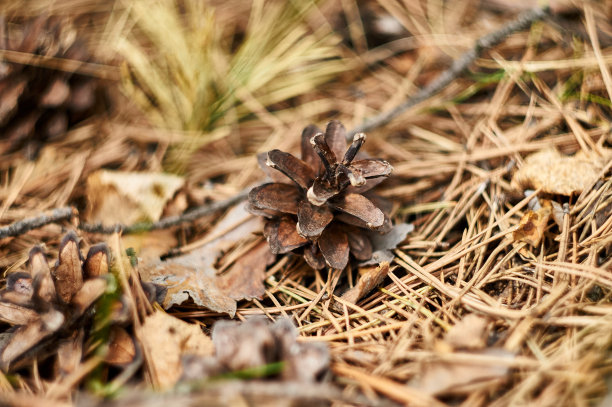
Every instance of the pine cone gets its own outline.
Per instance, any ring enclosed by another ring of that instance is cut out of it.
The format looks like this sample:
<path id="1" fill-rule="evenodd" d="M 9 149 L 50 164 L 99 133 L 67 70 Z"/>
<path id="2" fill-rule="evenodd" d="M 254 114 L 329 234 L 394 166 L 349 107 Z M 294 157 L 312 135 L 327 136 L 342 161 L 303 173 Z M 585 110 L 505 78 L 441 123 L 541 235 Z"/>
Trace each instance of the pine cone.
<path id="1" fill-rule="evenodd" d="M 72 126 L 94 114 L 96 104 L 103 99 L 101 87 L 97 79 L 44 66 L 34 60 L 33 64 L 29 65 L 12 62 L 0 62 L 0 131 L 3 136 L 0 142 L 0 154 L 11 152 L 24 147 L 27 155 L 33 157 L 45 142 L 61 138 Z M 28 54 L 87 62 L 91 59 L 88 51 L 83 42 L 63 33 L 59 20 L 40 17 L 22 26 L 22 30 L 8 30 L 4 19 L 0 19 L 0 49 Z"/>
<path id="2" fill-rule="evenodd" d="M 93 321 L 94 313 L 87 312 L 105 292 L 109 281 L 110 257 L 108 247 L 104 243 L 92 246 L 84 260 L 78 246 L 78 237 L 71 231 L 62 240 L 56 267 L 50 268 L 42 248 L 38 245 L 30 251 L 29 260 L 30 273 L 18 272 L 7 275 L 7 287 L 0 292 L 0 320 L 16 327 L 9 334 L 5 333 L 0 341 L 0 368 L 5 371 L 22 365 L 35 357 L 40 360 L 49 355 L 56 354 L 56 370 L 61 374 L 71 373 L 81 361 L 83 345 Z M 119 365 L 130 359 L 129 354 L 130 347 L 134 350 L 135 344 L 120 325 L 130 320 L 131 316 L 126 298 L 121 297 L 107 303 L 111 308 L 103 311 L 110 313 L 110 343 L 111 350 L 105 357 L 109 364 Z M 142 283 L 145 292 L 157 289 L 150 283 Z M 113 353 L 113 347 L 121 350 L 123 354 Z M 147 298 L 151 301 L 157 298 Z"/>
<path id="3" fill-rule="evenodd" d="M 391 227 L 388 215 L 375 204 L 381 199 L 369 193 L 370 189 L 384 180 L 392 171 L 391 165 L 384 160 L 374 159 L 354 160 L 366 137 L 361 133 L 356 135 L 347 150 L 346 143 L 346 130 L 340 122 L 332 121 L 328 125 L 324 134 L 315 126 L 307 126 L 302 133 L 301 160 L 283 151 L 273 150 L 268 152 L 265 161 L 260 158 L 261 167 L 275 182 L 255 187 L 250 191 L 247 209 L 252 213 L 266 217 L 264 232 L 273 253 L 302 252 L 305 259 L 312 268 L 320 269 L 327 265 L 336 269 L 343 269 L 348 263 L 350 253 L 355 259 L 363 261 L 372 257 L 372 245 L 368 236 L 369 231 L 387 232 Z M 278 178 L 278 173 L 270 172 L 268 167 L 278 171 L 294 182 L 289 184 Z"/>

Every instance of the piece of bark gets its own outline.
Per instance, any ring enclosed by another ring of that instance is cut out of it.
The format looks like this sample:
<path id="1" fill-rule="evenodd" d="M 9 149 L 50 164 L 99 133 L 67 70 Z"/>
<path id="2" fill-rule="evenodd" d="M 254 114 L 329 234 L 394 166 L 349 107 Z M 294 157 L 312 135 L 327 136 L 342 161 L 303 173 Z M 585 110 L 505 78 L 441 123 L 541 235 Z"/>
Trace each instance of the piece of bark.
<path id="1" fill-rule="evenodd" d="M 199 325 L 190 324 L 161 311 L 158 311 L 147 317 L 142 325 L 136 329 L 137 337 L 142 345 L 148 372 L 155 387 L 161 389 L 170 388 L 178 381 L 182 374 L 181 358 L 185 355 L 211 356 L 214 350 L 213 342 L 202 331 Z"/>

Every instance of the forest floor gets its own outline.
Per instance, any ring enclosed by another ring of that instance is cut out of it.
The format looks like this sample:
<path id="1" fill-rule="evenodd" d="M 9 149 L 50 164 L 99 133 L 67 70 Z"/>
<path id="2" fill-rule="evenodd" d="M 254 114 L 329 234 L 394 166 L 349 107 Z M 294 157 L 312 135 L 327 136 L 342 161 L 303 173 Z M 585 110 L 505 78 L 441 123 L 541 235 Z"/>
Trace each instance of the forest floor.
<path id="1" fill-rule="evenodd" d="M 551 9 L 531 9 L 540 2 L 495 0 L 430 1 L 370 0 L 320 1 L 297 11 L 289 3 L 273 1 L 181 1 L 21 0 L 3 5 L 3 75 L 0 88 L 0 221 L 3 227 L 35 217 L 44 225 L 0 235 L 0 263 L 6 282 L 0 295 L 0 404 L 7 405 L 267 405 L 587 406 L 612 404 L 610 351 L 612 343 L 612 24 L 612 5 L 605 1 L 551 1 Z M 391 163 L 394 172 L 375 189 L 387 204 L 396 235 L 381 243 L 391 256 L 367 266 L 353 261 L 344 269 L 313 269 L 299 254 L 269 254 L 260 218 L 243 212 L 245 192 L 266 180 L 256 155 L 277 149 L 299 155 L 302 130 L 312 123 L 323 129 L 331 119 L 344 123 L 349 143 L 357 130 L 368 134 L 362 151 Z M 156 222 L 173 216 L 180 221 L 150 231 Z M 180 222 L 191 209 L 202 212 Z M 244 324 L 219 323 L 231 319 Z"/>

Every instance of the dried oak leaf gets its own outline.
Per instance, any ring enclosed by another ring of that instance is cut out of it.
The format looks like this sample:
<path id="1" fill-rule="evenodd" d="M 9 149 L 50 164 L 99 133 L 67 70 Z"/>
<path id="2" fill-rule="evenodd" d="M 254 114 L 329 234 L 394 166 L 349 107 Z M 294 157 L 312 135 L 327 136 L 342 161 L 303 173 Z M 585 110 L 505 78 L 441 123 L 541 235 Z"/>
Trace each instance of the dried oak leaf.
<path id="1" fill-rule="evenodd" d="M 436 346 L 439 357 L 423 361 L 421 367 L 421 373 L 411 385 L 432 395 L 439 395 L 464 394 L 474 391 L 476 385 L 486 387 L 489 381 L 502 379 L 509 374 L 508 363 L 498 362 L 494 359 L 505 359 L 512 360 L 516 355 L 512 352 L 499 348 L 487 348 L 487 339 L 490 331 L 491 323 L 487 318 L 474 314 L 468 314 L 456 323 Z"/>
<path id="2" fill-rule="evenodd" d="M 263 240 L 241 255 L 220 275 L 216 263 L 223 253 L 234 249 L 246 240 L 253 240 L 255 233 L 261 231 L 261 221 L 245 211 L 241 204 L 231 209 L 226 215 L 208 234 L 214 238 L 202 246 L 186 254 L 155 263 L 143 264 L 140 270 L 143 280 L 148 280 L 167 289 L 167 293 L 163 303 L 164 308 L 168 308 L 175 304 L 179 305 L 190 298 L 198 305 L 234 316 L 237 300 L 256 298 L 264 294 L 265 267 L 274 259 Z"/>
<path id="3" fill-rule="evenodd" d="M 104 356 L 104 361 L 109 364 L 115 366 L 125 366 L 133 362 L 137 354 L 137 347 L 133 337 L 126 332 L 126 330 L 119 326 L 111 326 L 108 351 Z"/>
<path id="4" fill-rule="evenodd" d="M 86 222 L 99 223 L 108 226 L 120 223 L 126 225 L 130 225 L 140 222 L 157 222 L 165 211 L 180 199 L 177 193 L 184 185 L 184 178 L 175 175 L 160 173 L 129 172 L 105 170 L 99 170 L 88 176 L 86 185 L 87 209 L 85 213 Z M 143 233 L 122 235 L 123 247 L 132 247 L 143 262 L 156 258 L 176 246 L 177 242 L 174 230 L 162 229 Z"/>
<path id="5" fill-rule="evenodd" d="M 213 354 L 214 348 L 213 343 L 210 338 L 206 336 L 199 325 L 190 324 L 161 311 L 157 311 L 147 317 L 142 325 L 136 329 L 136 334 L 142 346 L 149 373 L 154 384 L 158 388 L 170 388 L 179 380 L 183 372 L 181 358 L 186 355 L 208 356 Z"/>
<path id="6" fill-rule="evenodd" d="M 265 161 L 259 158 L 260 164 L 265 163 L 263 170 L 275 181 L 279 179 L 278 172 L 287 177 L 292 183 L 280 182 L 267 183 L 252 189 L 249 195 L 248 210 L 254 214 L 266 217 L 264 234 L 274 254 L 293 252 L 301 253 L 310 266 L 317 269 L 327 266 L 338 269 L 345 269 L 351 255 L 359 261 L 370 260 L 373 254 L 369 231 L 388 232 L 392 227 L 385 207 L 376 204 L 381 199 L 371 194 L 371 189 L 391 174 L 393 168 L 387 161 L 375 159 L 355 159 L 366 138 L 362 133 L 356 135 L 351 145 L 347 148 L 345 128 L 339 121 L 330 121 L 324 133 L 312 124 L 303 130 L 301 142 L 301 159 L 280 150 L 268 151 Z M 276 174 L 269 169 L 276 170 Z"/>
<path id="7" fill-rule="evenodd" d="M 569 196 L 580 193 L 594 184 L 597 180 L 600 172 L 609 162 L 612 157 L 612 149 L 603 148 L 597 153 L 593 152 L 588 156 L 581 151 L 572 156 L 566 156 L 553 149 L 548 149 L 532 154 L 526 158 L 523 166 L 513 175 L 511 183 L 513 187 L 521 190 L 541 188 L 544 193 L 564 195 Z"/>

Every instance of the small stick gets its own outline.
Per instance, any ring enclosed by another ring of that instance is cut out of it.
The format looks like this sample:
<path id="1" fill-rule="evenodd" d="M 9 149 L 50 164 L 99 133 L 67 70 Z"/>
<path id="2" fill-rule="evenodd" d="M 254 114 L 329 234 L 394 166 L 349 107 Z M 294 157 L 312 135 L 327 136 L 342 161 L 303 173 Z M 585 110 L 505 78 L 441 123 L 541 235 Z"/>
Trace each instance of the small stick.
<path id="1" fill-rule="evenodd" d="M 65 207 L 61 208 L 57 208 L 52 210 L 51 214 L 46 213 L 39 216 L 18 221 L 10 225 L 0 228 L 0 239 L 10 237 L 18 236 L 26 233 L 31 230 L 39 228 L 48 224 L 71 219 L 76 213 L 74 209 L 70 207 Z"/>
<path id="2" fill-rule="evenodd" d="M 490 48 L 500 43 L 513 33 L 525 29 L 534 22 L 546 17 L 549 13 L 549 7 L 535 8 L 520 14 L 512 21 L 504 25 L 498 30 L 485 35 L 477 40 L 473 48 L 463 54 L 446 70 L 440 74 L 437 78 L 414 95 L 389 111 L 383 112 L 365 121 L 351 131 L 347 133 L 347 139 L 351 139 L 355 134 L 368 131 L 382 126 L 388 123 L 408 109 L 416 105 L 429 98 L 440 91 L 455 79 L 472 63 L 473 63 L 483 50 Z"/>
<path id="3" fill-rule="evenodd" d="M 197 219 L 228 207 L 245 199 L 251 189 L 250 187 L 241 191 L 236 195 L 228 199 L 200 206 L 183 214 L 164 218 L 156 222 L 144 222 L 131 225 L 117 224 L 109 226 L 105 226 L 99 223 L 97 224 L 81 223 L 78 227 L 82 230 L 89 233 L 111 234 L 120 231 L 127 234 L 131 233 L 163 229 L 169 228 L 180 224 L 194 221 Z M 70 219 L 77 214 L 76 210 L 70 207 L 59 208 L 54 209 L 50 215 L 46 214 L 16 222 L 10 225 L 0 228 L 0 239 L 8 237 L 13 237 L 21 235 L 31 230 L 36 229 L 49 224 Z"/>
<path id="4" fill-rule="evenodd" d="M 105 226 L 100 223 L 94 224 L 83 223 L 79 225 L 79 229 L 89 233 L 111 234 L 120 231 L 126 234 L 138 232 L 165 229 L 184 223 L 195 221 L 197 219 L 228 207 L 243 200 L 247 197 L 251 187 L 241 191 L 236 195 L 228 199 L 201 206 L 180 215 L 171 216 L 161 219 L 156 222 L 142 222 L 131 225 L 117 224 L 109 226 Z"/>

